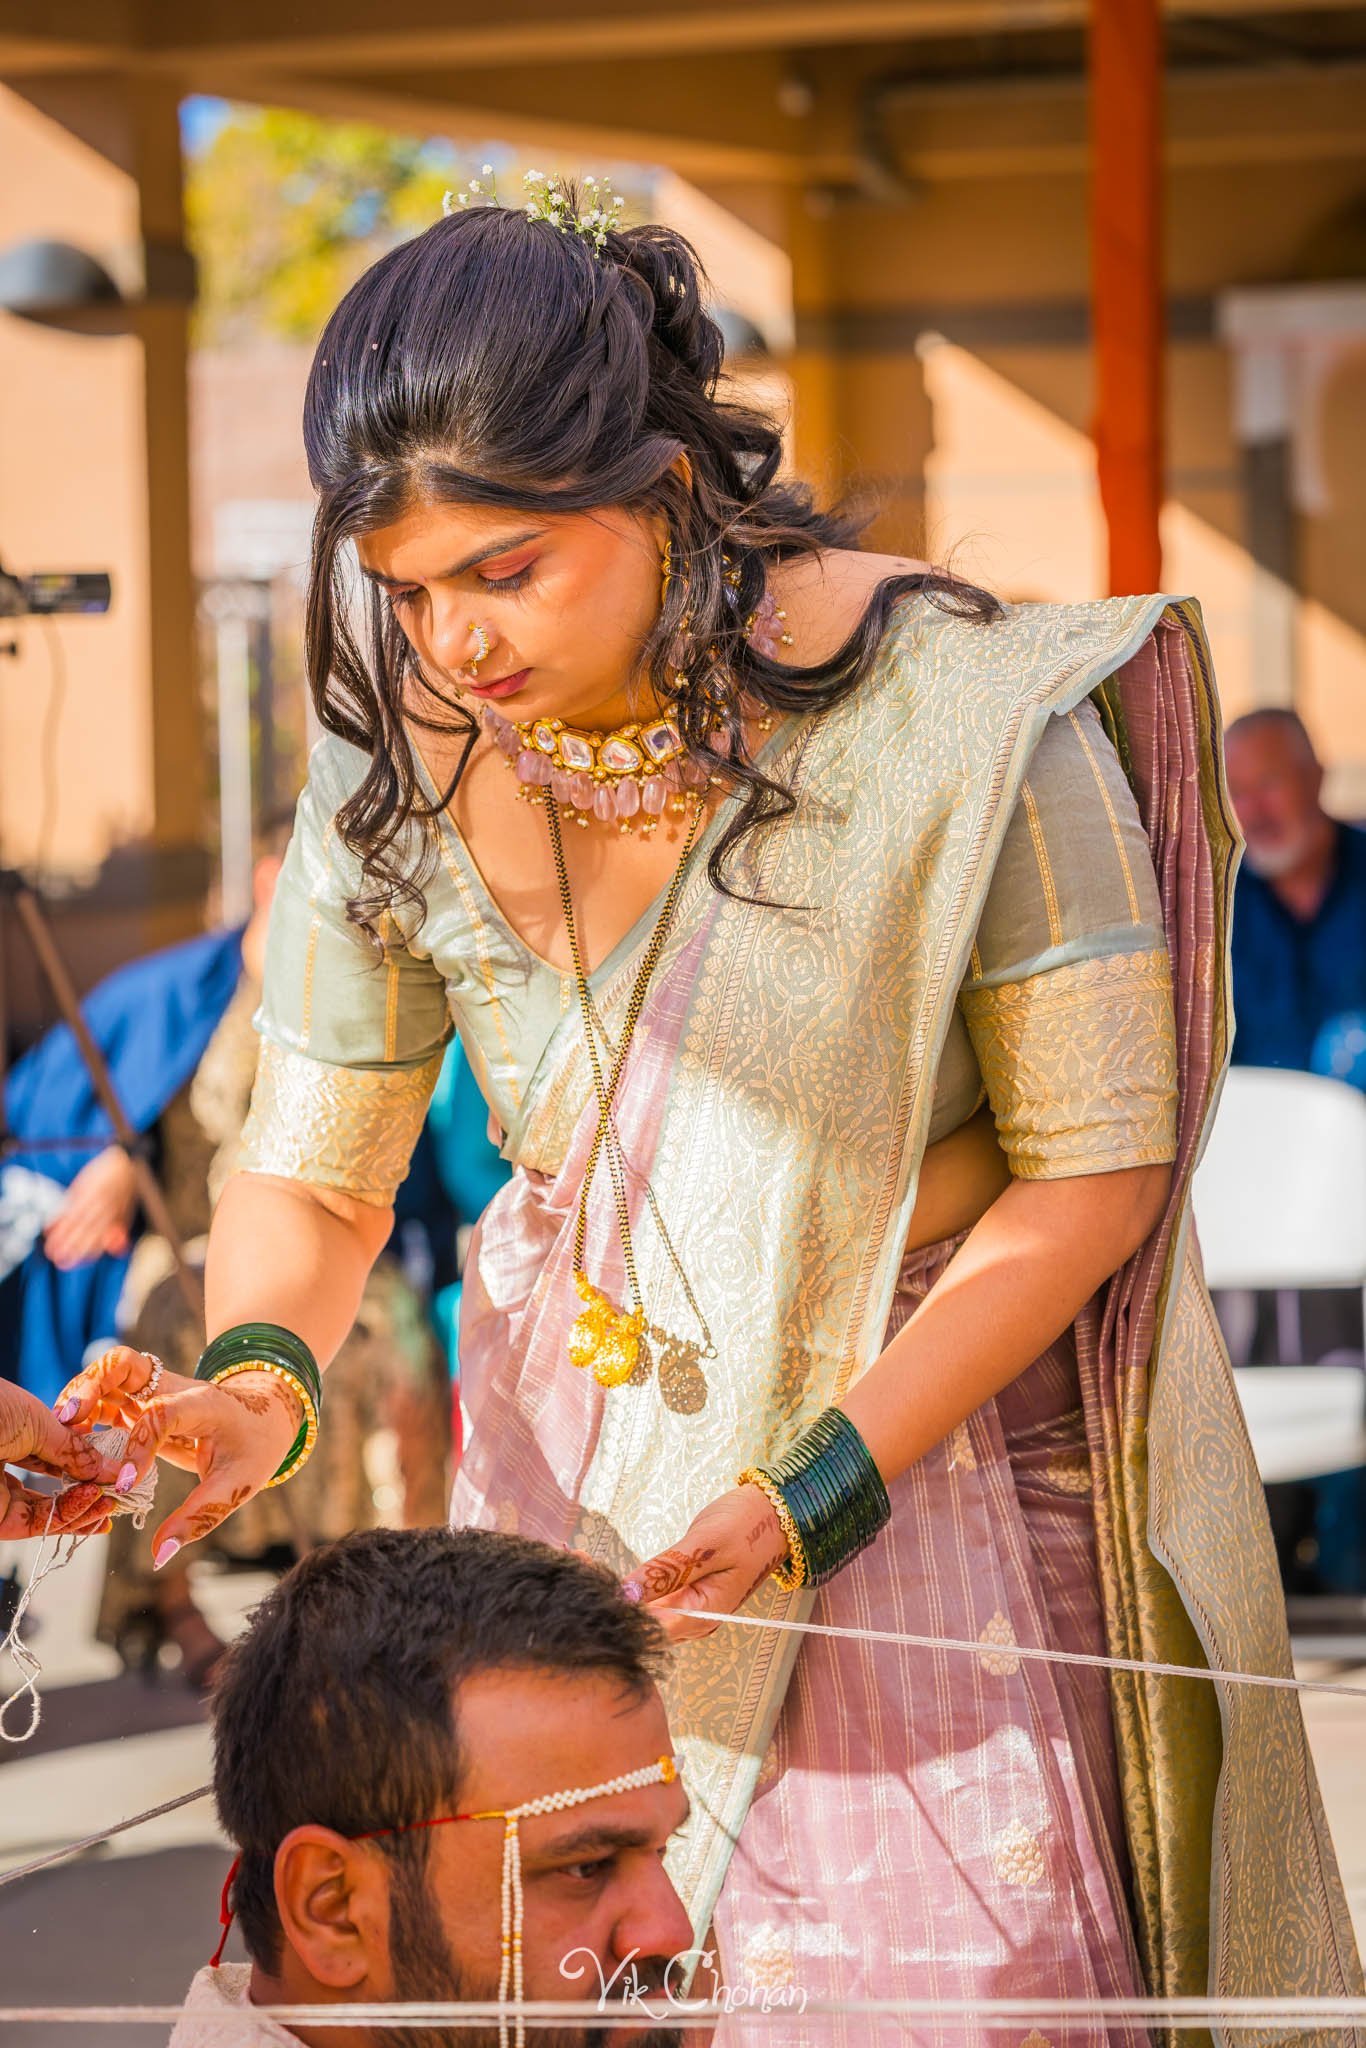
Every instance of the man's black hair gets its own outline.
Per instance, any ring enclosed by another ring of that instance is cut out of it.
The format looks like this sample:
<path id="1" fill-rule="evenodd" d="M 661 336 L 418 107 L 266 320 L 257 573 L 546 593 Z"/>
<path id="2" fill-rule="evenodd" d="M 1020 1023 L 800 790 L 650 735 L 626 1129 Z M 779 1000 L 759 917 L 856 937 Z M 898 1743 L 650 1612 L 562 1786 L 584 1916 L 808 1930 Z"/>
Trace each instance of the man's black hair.
<path id="1" fill-rule="evenodd" d="M 615 1676 L 629 1694 L 644 1694 L 661 1676 L 666 1652 L 659 1625 L 626 1600 L 610 1572 L 580 1556 L 508 1534 L 443 1528 L 357 1532 L 309 1553 L 264 1600 L 225 1660 L 214 1706 L 214 1789 L 222 1824 L 241 1852 L 232 1899 L 249 1953 L 262 1969 L 278 1968 L 281 1934 L 273 1887 L 274 1851 L 292 1828 L 314 1822 L 350 1837 L 457 1810 L 464 1769 L 460 1748 L 458 1688 L 473 1675 L 507 1668 Z M 430 1833 L 421 1829 L 385 1838 L 380 1847 L 425 1866 Z"/>

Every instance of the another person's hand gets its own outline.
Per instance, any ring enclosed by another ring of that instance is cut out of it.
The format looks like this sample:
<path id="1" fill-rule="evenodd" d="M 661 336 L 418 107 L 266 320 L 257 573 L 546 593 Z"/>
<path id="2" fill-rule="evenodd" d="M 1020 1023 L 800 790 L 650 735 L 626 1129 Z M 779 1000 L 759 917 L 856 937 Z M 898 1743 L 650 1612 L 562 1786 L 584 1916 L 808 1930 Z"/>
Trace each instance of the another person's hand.
<path id="1" fill-rule="evenodd" d="M 160 1568 L 188 1542 L 201 1539 L 264 1487 L 281 1467 L 299 1431 L 303 1413 L 298 1398 L 280 1379 L 265 1373 L 243 1373 L 220 1385 L 196 1381 L 163 1368 L 153 1393 L 149 1388 L 157 1361 L 126 1346 L 114 1347 L 68 1383 L 56 1405 L 59 1421 L 85 1427 L 96 1422 L 116 1423 L 128 1429 L 127 1461 L 118 1473 L 117 1490 L 128 1491 L 148 1472 L 157 1456 L 198 1475 L 199 1483 L 153 1535 L 154 1561 Z"/>
<path id="2" fill-rule="evenodd" d="M 102 1488 L 113 1485 L 116 1471 L 88 1437 L 79 1436 L 60 1422 L 42 1402 L 10 1381 L 0 1381 L 0 1539 L 22 1539 L 50 1534 L 87 1534 L 107 1526 L 110 1509 Z M 34 1472 L 70 1478 L 77 1482 L 54 1496 L 31 1489 L 2 1468 L 8 1462 Z"/>
<path id="3" fill-rule="evenodd" d="M 788 1554 L 787 1542 L 770 1502 L 758 1487 L 744 1486 L 732 1490 L 703 1509 L 676 1545 L 636 1566 L 622 1582 L 627 1596 L 650 1606 L 666 1635 L 673 1641 L 687 1641 L 713 1633 L 717 1625 L 657 1609 L 686 1609 L 701 1615 L 734 1613 Z"/>
<path id="4" fill-rule="evenodd" d="M 130 1228 L 137 1205 L 137 1189 L 132 1160 L 119 1146 L 110 1146 L 95 1156 L 78 1172 L 67 1191 L 62 1208 L 44 1232 L 44 1249 L 48 1258 L 61 1270 L 68 1270 L 108 1254 L 121 1254 L 128 1249 Z"/>

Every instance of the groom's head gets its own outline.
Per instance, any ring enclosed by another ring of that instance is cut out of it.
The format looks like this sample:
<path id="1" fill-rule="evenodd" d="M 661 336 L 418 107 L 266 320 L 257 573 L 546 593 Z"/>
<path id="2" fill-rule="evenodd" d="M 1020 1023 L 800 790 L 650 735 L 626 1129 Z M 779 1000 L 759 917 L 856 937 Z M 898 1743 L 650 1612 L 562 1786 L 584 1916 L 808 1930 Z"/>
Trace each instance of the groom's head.
<path id="1" fill-rule="evenodd" d="M 657 1986 L 666 1960 L 692 1947 L 691 1926 L 660 1859 L 688 1803 L 667 1762 L 673 1750 L 657 1683 L 665 1651 L 656 1623 L 624 1599 L 611 1575 L 581 1557 L 514 1537 L 467 1529 L 358 1533 L 310 1553 L 267 1598 L 229 1655 L 215 1702 L 215 1789 L 222 1822 L 241 1852 L 231 1898 L 253 1964 L 256 2001 L 336 2003 L 496 1998 L 501 1968 L 504 1814 L 509 1808 L 648 1772 L 652 1781 L 520 1820 L 525 1997 L 581 1999 L 640 1981 Z M 393 2037 L 412 2048 L 426 2036 L 407 2030 Z M 578 2044 L 594 2037 L 578 2028 L 560 2037 Z"/>

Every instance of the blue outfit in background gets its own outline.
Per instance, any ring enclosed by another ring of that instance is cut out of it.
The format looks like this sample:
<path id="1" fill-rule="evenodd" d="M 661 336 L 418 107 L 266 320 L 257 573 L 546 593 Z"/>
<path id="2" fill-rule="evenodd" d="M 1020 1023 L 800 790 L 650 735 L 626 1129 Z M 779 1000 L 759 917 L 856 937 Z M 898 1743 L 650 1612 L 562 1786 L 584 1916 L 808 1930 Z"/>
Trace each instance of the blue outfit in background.
<path id="1" fill-rule="evenodd" d="M 1242 865 L 1236 881 L 1232 930 L 1232 960 L 1235 1031 L 1232 1060 L 1240 1064 L 1320 1073 L 1366 1087 L 1366 830 L 1338 823 L 1334 877 L 1314 917 L 1299 920 L 1280 903 L 1270 884 Z M 1313 1528 L 1318 1547 L 1317 1576 L 1324 1589 L 1347 1593 L 1366 1591 L 1366 1470 L 1356 1468 L 1302 1483 L 1313 1498 Z M 1358 1343 L 1359 1304 L 1332 1291 L 1300 1298 L 1309 1358 Z M 1269 1316 L 1259 1327 L 1269 1331 Z"/>
<path id="2" fill-rule="evenodd" d="M 96 987 L 81 1007 L 129 1120 L 140 1135 L 149 1136 L 172 1101 L 191 1080 L 241 980 L 243 930 L 235 929 L 193 939 L 123 966 Z M 455 1275 L 455 1228 L 475 1221 L 511 1171 L 487 1138 L 488 1111 L 457 1038 L 449 1048 L 421 1142 L 395 1204 L 398 1231 L 415 1221 L 427 1238 L 434 1295 L 431 1314 L 454 1374 L 460 1287 Z M 15 1269 L 0 1280 L 0 1377 L 16 1380 L 48 1405 L 81 1364 L 89 1344 L 114 1335 L 129 1256 L 108 1254 L 65 1272 L 47 1259 L 40 1240 Z M 81 1168 L 115 1138 L 67 1025 L 52 1030 L 10 1070 L 4 1093 L 6 1133 L 20 1142 L 4 1159 L 68 1188 Z M 23 1139 L 67 1140 L 66 1147 L 24 1152 Z"/>
<path id="3" fill-rule="evenodd" d="M 242 931 L 236 929 L 200 936 L 124 966 L 100 983 L 82 1005 L 82 1013 L 110 1069 L 113 1086 L 130 1121 L 140 1135 L 149 1135 L 170 1103 L 192 1077 L 240 982 Z M 0 1285 L 0 1376 L 14 1380 L 50 1405 L 68 1378 L 80 1368 L 87 1345 L 115 1331 L 115 1315 L 127 1268 L 127 1255 L 107 1255 L 63 1273 L 47 1259 L 40 1241 Z M 4 1094 L 6 1133 L 21 1143 L 6 1159 L 68 1187 L 81 1169 L 115 1138 L 108 1117 L 100 1105 L 70 1029 L 63 1023 L 52 1030 L 10 1071 Z M 71 1149 L 22 1150 L 25 1139 L 69 1140 Z"/>
<path id="4" fill-rule="evenodd" d="M 1238 1064 L 1315 1071 L 1315 1045 L 1325 1027 L 1344 1013 L 1366 1011 L 1366 830 L 1339 823 L 1334 877 L 1315 917 L 1301 921 L 1282 906 L 1269 883 L 1242 866 L 1236 881 L 1232 930 L 1233 997 L 1236 1027 L 1232 1058 Z"/>

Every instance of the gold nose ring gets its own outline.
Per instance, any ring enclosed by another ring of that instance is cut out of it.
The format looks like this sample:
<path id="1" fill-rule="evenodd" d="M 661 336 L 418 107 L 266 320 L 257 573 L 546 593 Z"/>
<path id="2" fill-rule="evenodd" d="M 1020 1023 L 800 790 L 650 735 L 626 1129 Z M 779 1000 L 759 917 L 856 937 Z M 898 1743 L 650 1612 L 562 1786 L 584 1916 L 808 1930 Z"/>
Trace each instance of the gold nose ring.
<path id="1" fill-rule="evenodd" d="M 488 657 L 491 644 L 489 636 L 485 628 L 475 622 L 471 622 L 468 629 L 475 639 L 478 647 L 478 653 L 465 664 L 466 669 L 472 673 L 476 672 L 481 663 Z"/>

